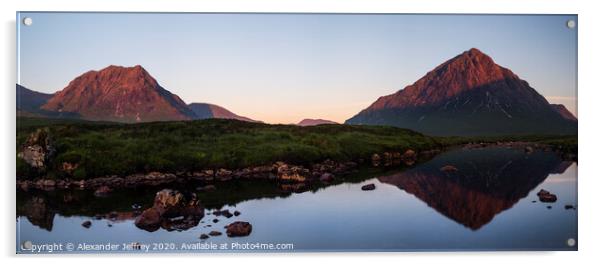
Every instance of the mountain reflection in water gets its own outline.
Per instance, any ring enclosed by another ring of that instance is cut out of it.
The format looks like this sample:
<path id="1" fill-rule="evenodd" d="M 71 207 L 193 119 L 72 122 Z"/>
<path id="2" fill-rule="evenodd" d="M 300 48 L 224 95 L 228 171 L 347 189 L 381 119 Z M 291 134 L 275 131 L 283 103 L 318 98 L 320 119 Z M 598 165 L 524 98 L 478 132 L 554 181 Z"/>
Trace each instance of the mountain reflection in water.
<path id="1" fill-rule="evenodd" d="M 498 214 L 510 208 L 539 184 L 551 173 L 563 173 L 573 162 L 562 161 L 555 153 L 538 151 L 531 153 L 526 153 L 520 150 L 500 147 L 493 148 L 450 151 L 435 158 L 410 170 L 390 175 L 378 177 L 380 182 L 396 186 L 415 196 L 440 213 L 453 220 L 473 230 L 477 230 L 491 221 Z M 456 167 L 458 171 L 444 171 L 440 168 L 450 165 Z"/>

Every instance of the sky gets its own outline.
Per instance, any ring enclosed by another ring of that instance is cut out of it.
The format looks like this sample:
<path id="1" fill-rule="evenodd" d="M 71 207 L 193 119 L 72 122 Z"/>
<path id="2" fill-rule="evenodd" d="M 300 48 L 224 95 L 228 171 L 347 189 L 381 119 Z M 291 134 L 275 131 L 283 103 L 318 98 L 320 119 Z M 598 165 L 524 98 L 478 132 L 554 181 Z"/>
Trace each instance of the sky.
<path id="1" fill-rule="evenodd" d="M 166 89 L 179 96 L 187 103 L 200 102 L 217 104 L 237 114 L 270 123 L 296 123 L 305 118 L 319 118 L 343 122 L 368 106 L 380 96 L 389 95 L 413 83 L 441 63 L 473 47 L 491 56 L 496 63 L 510 69 L 553 103 L 561 103 L 576 115 L 577 41 L 577 27 L 572 29 L 565 26 L 569 19 L 577 21 L 576 15 L 460 15 L 348 14 L 206 14 L 184 13 L 177 14 L 121 13 L 19 13 L 17 21 L 29 16 L 33 22 L 29 27 L 18 22 L 18 83 L 32 90 L 51 93 L 61 90 L 74 78 L 90 70 L 99 70 L 110 65 L 132 66 L 141 65 Z"/>

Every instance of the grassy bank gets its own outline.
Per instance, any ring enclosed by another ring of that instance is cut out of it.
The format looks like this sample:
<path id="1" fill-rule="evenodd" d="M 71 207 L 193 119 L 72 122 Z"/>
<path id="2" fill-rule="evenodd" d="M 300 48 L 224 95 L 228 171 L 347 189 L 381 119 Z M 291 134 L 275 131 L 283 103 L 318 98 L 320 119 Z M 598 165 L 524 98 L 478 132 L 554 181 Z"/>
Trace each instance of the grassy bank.
<path id="1" fill-rule="evenodd" d="M 401 128 L 380 126 L 323 125 L 310 127 L 301 127 L 289 125 L 272 125 L 231 120 L 213 119 L 195 121 L 161 122 L 129 124 L 19 117 L 17 125 L 17 151 L 21 148 L 30 134 L 40 128 L 47 128 L 56 152 L 43 172 L 32 168 L 21 159 L 17 158 L 17 177 L 22 178 L 32 178 L 42 176 L 61 178 L 69 177 L 79 179 L 109 175 L 124 175 L 154 171 L 169 172 L 191 171 L 204 169 L 227 168 L 233 169 L 282 161 L 295 164 L 307 164 L 328 159 L 344 161 L 370 157 L 373 153 L 381 153 L 387 151 L 424 150 L 448 147 L 467 143 L 525 141 L 553 145 L 556 149 L 566 153 L 577 154 L 577 136 L 517 136 L 495 137 L 432 137 Z M 73 173 L 68 174 L 60 170 L 64 162 L 79 165 Z"/>
<path id="2" fill-rule="evenodd" d="M 72 176 L 78 179 L 108 175 L 124 175 L 151 171 L 174 172 L 216 168 L 220 167 L 235 168 L 258 165 L 280 161 L 297 164 L 305 164 L 330 159 L 342 161 L 369 157 L 372 153 L 388 151 L 403 151 L 407 149 L 422 150 L 439 148 L 441 144 L 437 139 L 408 130 L 392 127 L 374 126 L 324 125 L 309 127 L 301 127 L 289 125 L 271 125 L 230 120 L 211 119 L 207 120 L 178 122 L 161 122 L 134 124 L 124 124 L 89 122 L 80 122 L 73 120 L 52 120 L 36 118 L 19 118 L 17 133 L 17 149 L 23 145 L 29 135 L 38 128 L 47 127 L 57 152 L 43 174 L 60 178 L 68 175 L 59 169 L 64 162 L 79 164 Z M 23 160 L 17 159 L 17 176 L 24 178 L 38 176 L 42 173 L 32 170 Z"/>

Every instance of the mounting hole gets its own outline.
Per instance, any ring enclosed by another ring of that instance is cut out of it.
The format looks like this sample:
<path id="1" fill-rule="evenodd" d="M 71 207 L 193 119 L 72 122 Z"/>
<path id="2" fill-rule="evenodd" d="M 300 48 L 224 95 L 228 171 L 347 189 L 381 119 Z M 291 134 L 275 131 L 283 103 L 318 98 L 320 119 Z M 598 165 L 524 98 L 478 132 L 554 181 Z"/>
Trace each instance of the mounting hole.
<path id="1" fill-rule="evenodd" d="M 577 23 L 573 20 L 569 20 L 566 22 L 566 26 L 570 29 L 571 29 L 575 28 L 576 24 Z"/>
<path id="2" fill-rule="evenodd" d="M 572 238 L 569 238 L 567 241 L 567 245 L 571 247 L 575 246 L 576 242 L 576 240 Z"/>
<path id="3" fill-rule="evenodd" d="M 26 26 L 30 26 L 34 23 L 33 22 L 32 18 L 28 17 L 25 17 L 23 20 L 23 24 Z"/>
<path id="4" fill-rule="evenodd" d="M 21 246 L 22 250 L 31 250 L 33 245 L 31 241 L 24 241 Z"/>

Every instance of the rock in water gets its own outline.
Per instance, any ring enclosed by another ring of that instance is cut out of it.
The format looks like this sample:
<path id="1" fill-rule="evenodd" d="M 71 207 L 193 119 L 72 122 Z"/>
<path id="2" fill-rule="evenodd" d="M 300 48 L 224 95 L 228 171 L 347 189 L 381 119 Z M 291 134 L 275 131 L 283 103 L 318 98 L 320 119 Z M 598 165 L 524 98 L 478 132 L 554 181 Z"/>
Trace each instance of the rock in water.
<path id="1" fill-rule="evenodd" d="M 82 226 L 86 228 L 90 228 L 92 224 L 91 221 L 86 221 L 82 223 Z"/>
<path id="2" fill-rule="evenodd" d="M 222 233 L 218 231 L 212 231 L 208 234 L 211 236 L 218 236 L 222 235 Z"/>
<path id="3" fill-rule="evenodd" d="M 242 221 L 237 221 L 232 223 L 227 226 L 227 230 L 226 232 L 228 237 L 236 237 L 247 236 L 251 233 L 252 229 L 252 225 L 250 223 Z"/>
<path id="4" fill-rule="evenodd" d="M 178 191 L 166 189 L 160 191 L 156 194 L 153 206 L 145 211 L 135 219 L 135 225 L 140 228 L 151 232 L 157 230 L 161 227 L 168 231 L 175 230 L 185 230 L 197 226 L 204 215 L 203 208 L 197 199 L 194 193 L 185 194 Z"/>
<path id="5" fill-rule="evenodd" d="M 374 184 L 368 184 L 363 186 L 362 185 L 361 190 L 366 191 L 375 190 L 375 188 L 376 188 Z"/>
<path id="6" fill-rule="evenodd" d="M 536 194 L 541 202 L 556 202 L 557 200 L 557 196 L 554 194 L 553 194 L 546 190 L 542 189 Z"/>

